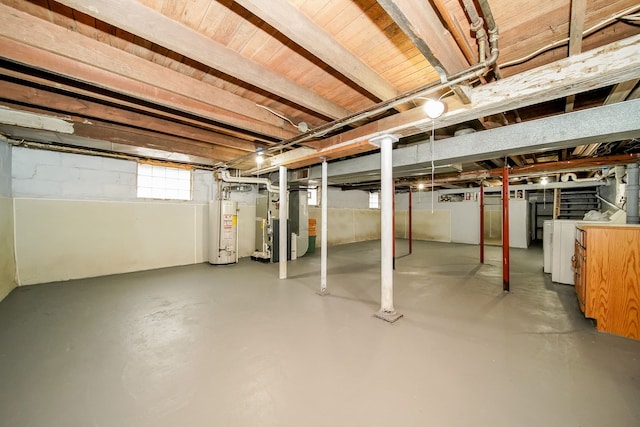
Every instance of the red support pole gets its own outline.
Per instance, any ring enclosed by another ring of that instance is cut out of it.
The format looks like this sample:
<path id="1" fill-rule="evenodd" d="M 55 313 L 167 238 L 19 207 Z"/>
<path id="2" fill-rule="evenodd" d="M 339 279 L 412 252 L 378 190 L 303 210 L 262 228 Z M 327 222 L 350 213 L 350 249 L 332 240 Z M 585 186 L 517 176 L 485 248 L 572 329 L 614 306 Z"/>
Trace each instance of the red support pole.
<path id="1" fill-rule="evenodd" d="M 408 210 L 408 224 L 409 244 L 409 254 L 412 254 L 412 191 L 410 186 L 409 190 L 408 203 L 409 203 Z"/>
<path id="2" fill-rule="evenodd" d="M 502 181 L 502 200 L 503 204 L 502 215 L 502 244 L 503 266 L 503 291 L 510 292 L 509 276 L 510 256 L 509 251 L 510 247 L 509 238 L 509 185 L 508 180 L 509 174 L 507 165 L 503 168 Z"/>
<path id="3" fill-rule="evenodd" d="M 484 219 L 484 183 L 482 183 L 480 187 L 480 264 L 484 264 L 484 249 L 485 244 L 484 237 L 485 230 Z"/>

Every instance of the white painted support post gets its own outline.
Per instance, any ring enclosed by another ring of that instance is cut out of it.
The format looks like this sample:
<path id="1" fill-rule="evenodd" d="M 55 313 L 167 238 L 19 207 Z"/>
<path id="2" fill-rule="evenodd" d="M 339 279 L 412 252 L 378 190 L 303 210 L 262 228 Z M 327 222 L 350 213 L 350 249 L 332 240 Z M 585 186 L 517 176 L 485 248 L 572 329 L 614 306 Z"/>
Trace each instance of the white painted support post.
<path id="1" fill-rule="evenodd" d="M 394 241 L 393 230 L 393 164 L 392 159 L 393 143 L 398 141 L 398 137 L 391 135 L 383 135 L 369 140 L 372 144 L 380 146 L 381 152 L 381 192 L 380 196 L 381 206 L 381 307 L 379 311 L 375 313 L 376 317 L 392 323 L 403 316 L 395 311 L 393 303 L 393 245 Z"/>
<path id="2" fill-rule="evenodd" d="M 328 225 L 327 217 L 328 211 L 328 181 L 327 164 L 326 160 L 323 160 L 322 165 L 322 176 L 321 199 L 321 286 L 319 295 L 328 295 L 327 286 L 327 267 Z"/>
<path id="3" fill-rule="evenodd" d="M 287 181 L 287 168 L 281 165 L 279 168 L 279 244 L 279 279 L 287 279 L 287 223 L 288 210 L 287 189 L 288 184 Z"/>

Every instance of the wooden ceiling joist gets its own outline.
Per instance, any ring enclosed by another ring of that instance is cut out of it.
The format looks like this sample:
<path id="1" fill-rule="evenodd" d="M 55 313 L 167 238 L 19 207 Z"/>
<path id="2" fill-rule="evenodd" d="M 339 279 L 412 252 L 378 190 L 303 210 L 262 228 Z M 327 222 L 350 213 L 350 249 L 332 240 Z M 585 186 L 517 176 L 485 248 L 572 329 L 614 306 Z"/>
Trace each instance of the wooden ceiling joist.
<path id="1" fill-rule="evenodd" d="M 235 1 L 253 14 L 268 23 L 295 43 L 314 55 L 366 91 L 374 95 L 380 100 L 390 99 L 398 95 L 398 91 L 365 63 L 356 57 L 289 2 L 285 0 L 271 0 L 267 2 L 260 0 L 237 0 Z"/>
<path id="2" fill-rule="evenodd" d="M 141 113 L 149 116 L 163 119 L 175 123 L 193 126 L 197 128 L 213 132 L 221 136 L 229 136 L 239 141 L 249 142 L 253 145 L 266 147 L 275 143 L 273 140 L 258 136 L 247 138 L 246 132 L 230 129 L 208 121 L 167 109 L 163 109 L 153 105 L 133 102 L 133 100 L 116 98 L 84 88 L 70 80 L 65 83 L 60 80 L 51 80 L 44 76 L 29 74 L 15 69 L 11 69 L 0 66 L 0 76 L 6 80 L 20 81 L 22 85 L 29 87 L 53 87 L 59 92 L 63 92 L 71 96 L 95 100 L 93 101 L 128 111 Z"/>
<path id="3" fill-rule="evenodd" d="M 217 147 L 210 144 L 197 141 L 189 141 L 179 138 L 139 129 L 134 129 L 114 124 L 98 122 L 87 123 L 80 121 L 74 123 L 74 135 L 79 137 L 106 141 L 140 147 L 203 157 L 220 162 L 226 162 L 246 153 L 245 152 L 222 147 Z"/>
<path id="4" fill-rule="evenodd" d="M 431 64 L 445 74 L 451 74 L 461 71 L 470 65 L 469 64 L 453 39 L 440 20 L 428 1 L 394 0 L 378 0 L 378 2 L 392 18 Z"/>
<path id="5" fill-rule="evenodd" d="M 255 152 L 256 145 L 247 141 L 225 135 L 218 134 L 210 131 L 131 111 L 125 110 L 91 101 L 32 87 L 26 87 L 17 83 L 0 80 L 0 97 L 10 101 L 35 108 L 40 112 L 52 111 L 57 112 L 64 112 L 81 117 L 87 121 L 94 120 L 108 121 L 122 125 L 140 129 L 145 129 L 167 135 L 208 143 L 214 146 L 226 147 L 247 152 Z"/>
<path id="6" fill-rule="evenodd" d="M 481 117 L 499 113 L 505 110 L 516 109 L 546 101 L 560 98 L 583 91 L 618 83 L 640 77 L 640 34 L 611 44 L 607 46 L 557 61 L 545 66 L 474 88 L 470 91 L 472 100 L 471 105 L 449 104 L 447 112 L 435 121 L 435 127 L 440 128 L 461 123 Z M 347 149 L 351 144 L 387 133 L 408 136 L 425 132 L 423 128 L 432 122 L 421 109 L 414 109 L 375 121 L 333 137 L 325 139 L 319 147 L 317 156 L 322 156 L 323 150 L 336 149 L 335 145 Z M 273 165 L 282 164 L 277 155 L 270 159 Z M 288 161 L 292 162 L 294 151 L 287 154 Z M 271 165 L 263 165 L 263 169 Z M 309 156 L 306 151 L 303 156 Z"/>
<path id="7" fill-rule="evenodd" d="M 288 138 L 295 135 L 285 127 L 284 121 L 239 96 L 172 71 L 123 51 L 27 14 L 0 4 L 0 50 L 5 58 L 36 68 L 46 69 L 51 72 L 98 87 L 106 88 L 150 103 L 162 105 L 236 127 L 279 138 Z"/>
<path id="8" fill-rule="evenodd" d="M 134 0 L 58 0 L 63 4 L 165 48 L 268 92 L 272 93 L 306 108 L 331 118 L 340 118 L 351 114 L 348 110 L 295 83 L 279 74 L 248 59 L 236 52 Z"/>
<path id="9" fill-rule="evenodd" d="M 582 43 L 586 10 L 587 4 L 587 0 L 571 0 L 571 11 L 569 39 L 569 56 L 575 55 L 581 53 L 582 49 Z M 565 112 L 570 112 L 574 110 L 575 95 L 571 95 L 566 98 Z"/>

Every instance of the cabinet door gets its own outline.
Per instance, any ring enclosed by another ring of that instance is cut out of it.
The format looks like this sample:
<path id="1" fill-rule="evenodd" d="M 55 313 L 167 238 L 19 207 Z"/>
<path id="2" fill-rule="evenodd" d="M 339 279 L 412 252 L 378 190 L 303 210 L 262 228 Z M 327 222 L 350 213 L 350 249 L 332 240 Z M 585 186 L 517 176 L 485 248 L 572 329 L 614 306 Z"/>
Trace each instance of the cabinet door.
<path id="1" fill-rule="evenodd" d="M 584 242 L 583 238 L 575 240 L 575 250 L 573 259 L 574 277 L 575 290 L 577 295 L 581 312 L 585 312 L 586 288 L 586 249 L 580 242 Z M 583 233 L 579 229 L 578 233 Z"/>

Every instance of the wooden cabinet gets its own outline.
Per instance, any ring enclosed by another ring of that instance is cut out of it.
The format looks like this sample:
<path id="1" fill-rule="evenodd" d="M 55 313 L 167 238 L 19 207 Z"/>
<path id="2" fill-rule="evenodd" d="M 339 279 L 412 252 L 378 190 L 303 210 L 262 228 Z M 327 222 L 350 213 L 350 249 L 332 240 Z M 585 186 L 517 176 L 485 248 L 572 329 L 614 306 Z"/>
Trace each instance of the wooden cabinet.
<path id="1" fill-rule="evenodd" d="M 572 262 L 574 273 L 574 281 L 575 289 L 578 299 L 580 309 L 584 314 L 585 310 L 585 301 L 586 297 L 585 293 L 586 287 L 586 246 L 585 231 L 578 227 L 576 231 L 575 248 Z"/>
<path id="2" fill-rule="evenodd" d="M 574 279 L 575 289 L 581 309 L 586 317 L 595 319 L 598 330 L 640 340 L 640 226 L 622 225 L 595 225 L 579 224 L 577 230 L 573 262 L 575 275 Z"/>

